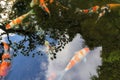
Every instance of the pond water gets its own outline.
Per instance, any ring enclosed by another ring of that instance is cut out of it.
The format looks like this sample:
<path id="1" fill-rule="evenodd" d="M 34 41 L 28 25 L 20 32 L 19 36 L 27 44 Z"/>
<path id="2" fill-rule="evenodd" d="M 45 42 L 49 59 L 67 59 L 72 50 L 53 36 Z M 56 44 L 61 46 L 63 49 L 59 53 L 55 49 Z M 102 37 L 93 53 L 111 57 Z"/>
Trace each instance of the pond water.
<path id="1" fill-rule="evenodd" d="M 44 49 L 44 47 L 38 45 L 35 49 L 34 51 L 31 51 L 29 56 L 25 56 L 20 53 L 20 51 L 17 52 L 17 56 L 13 57 L 11 61 L 12 62 L 12 66 L 8 74 L 5 78 L 5 80 L 57 80 L 57 76 L 60 74 L 61 74 L 65 67 L 73 56 L 75 52 L 83 48 L 83 46 L 88 46 L 84 44 L 85 41 L 83 40 L 81 35 L 79 34 L 77 34 L 73 40 L 74 41 L 69 42 L 61 52 L 60 50 L 57 54 L 57 59 L 53 60 L 49 59 L 47 54 L 45 53 L 44 52 L 42 56 L 37 54 L 36 51 L 40 49 Z M 91 76 L 96 75 L 97 75 L 96 68 L 97 70 L 97 66 L 101 65 L 101 58 L 100 56 L 102 48 L 100 47 L 98 47 L 93 50 L 91 50 L 90 54 L 86 56 L 87 60 L 86 62 L 82 61 L 76 65 L 64 75 L 63 79 L 66 80 L 74 80 L 72 79 L 81 80 L 89 80 Z M 24 36 L 19 35 L 15 34 L 11 34 L 9 37 L 9 39 L 13 42 L 19 43 L 18 42 L 24 39 Z M 2 41 L 9 43 L 7 38 L 6 35 L 3 35 L 2 37 Z M 13 55 L 14 51 L 13 52 L 12 48 L 10 54 Z M 32 54 L 35 53 L 35 56 L 36 57 L 32 57 Z M 24 44 L 26 48 L 28 45 L 28 44 Z M 55 77 L 53 77 L 53 74 L 55 74 Z"/>
<path id="2" fill-rule="evenodd" d="M 24 32 L 20 32 L 23 33 L 23 34 L 18 34 L 16 30 L 10 31 L 12 32 L 2 31 L 5 30 L 4 28 L 0 29 L 1 40 L 0 41 L 3 42 L 10 44 L 11 50 L 10 48 L 10 53 L 12 57 L 11 62 L 11 67 L 7 75 L 1 80 L 57 80 L 59 79 L 59 75 L 63 74 L 63 72 L 66 66 L 77 51 L 81 50 L 82 48 L 87 47 L 87 44 L 85 44 L 85 41 L 80 34 L 76 34 L 77 32 L 72 31 L 70 30 L 70 32 L 75 33 L 70 36 L 74 37 L 72 40 L 68 41 L 69 37 L 71 37 L 66 34 L 67 28 L 66 31 L 62 31 L 51 29 L 49 29 L 53 31 L 48 31 L 46 35 L 44 32 L 41 27 L 39 30 L 38 29 L 40 24 L 44 24 L 44 21 L 43 21 L 37 26 L 38 33 L 34 35 L 38 35 L 37 37 L 31 34 L 35 34 L 31 32 L 30 35 L 25 35 L 24 36 Z M 90 80 L 91 77 L 95 75 L 98 76 L 97 70 L 98 68 L 98 66 L 102 65 L 102 60 L 100 56 L 101 56 L 102 47 L 100 46 L 101 47 L 98 46 L 91 50 L 90 49 L 90 53 L 86 56 L 86 61 L 83 60 L 81 61 L 77 64 L 74 67 L 64 74 L 62 80 Z M 2 0 L 0 3 L 1 5 L 0 9 L 4 9 L 1 12 L 0 17 L 1 15 L 0 22 L 0 27 L 2 24 L 6 24 L 7 21 L 11 21 L 10 17 L 11 19 L 12 17 L 10 15 L 11 12 L 14 16 L 14 17 L 22 14 L 24 12 L 21 8 L 23 2 L 20 2 L 17 9 L 21 11 L 21 13 L 17 12 L 19 14 L 17 15 L 16 15 L 15 11 L 12 11 L 12 6 L 15 1 L 16 0 L 8 0 L 10 2 L 3 2 L 7 0 Z M 57 47 L 53 53 L 56 53 L 51 55 L 46 53 L 46 48 L 43 44 L 44 40 L 46 40 L 54 45 L 58 46 Z M 68 25 L 69 30 L 71 27 L 72 24 L 72 26 L 76 26 L 79 24 L 78 21 L 74 21 L 66 20 L 65 21 Z M 34 27 L 35 27 L 37 22 L 33 20 L 32 22 L 30 17 L 30 20 L 28 23 L 30 27 L 31 25 Z M 63 27 L 61 19 L 63 19 L 63 16 L 61 11 L 59 17 L 62 17 L 57 21 L 61 21 L 60 22 L 59 26 L 63 28 Z M 59 7 L 61 7 L 66 8 L 63 6 L 59 5 Z M 44 34 L 45 37 L 41 36 L 41 34 Z M 46 18 L 41 18 L 44 20 L 46 20 Z M 69 0 L 69 4 L 70 2 L 71 4 L 71 0 Z M 46 14 L 44 14 L 44 17 L 46 17 Z M 55 24 L 51 26 L 56 26 Z M 36 19 L 36 17 L 32 16 L 33 17 Z M 31 24 L 29 24 L 30 21 L 31 21 Z M 26 24 L 21 25 L 23 26 L 24 25 L 25 26 Z M 25 4 L 24 4 L 25 6 L 27 5 Z M 43 13 L 39 14 L 42 15 L 42 14 Z M 71 6 L 70 4 L 68 5 Z M 26 7 L 25 10 L 27 9 Z M 56 17 L 55 20 L 56 22 Z M 50 23 L 52 22 L 51 20 Z M 1 26 L 4 27 L 6 26 Z M 59 29 L 62 30 L 61 28 Z M 52 36 L 53 38 L 50 37 Z M 9 32 L 9 36 L 8 34 Z M 39 35 L 39 39 L 38 37 Z M 56 38 L 57 36 L 57 40 Z M 54 56 L 54 60 L 53 58 Z"/>

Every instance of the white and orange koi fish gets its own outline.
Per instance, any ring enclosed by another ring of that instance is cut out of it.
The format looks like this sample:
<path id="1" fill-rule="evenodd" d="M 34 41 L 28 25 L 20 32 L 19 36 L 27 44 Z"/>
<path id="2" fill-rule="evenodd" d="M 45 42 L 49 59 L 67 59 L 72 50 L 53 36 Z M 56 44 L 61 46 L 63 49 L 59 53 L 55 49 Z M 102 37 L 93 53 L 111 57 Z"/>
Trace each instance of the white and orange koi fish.
<path id="1" fill-rule="evenodd" d="M 98 17 L 96 21 L 96 23 L 97 23 L 99 19 L 105 15 L 106 11 L 109 12 L 111 12 L 111 10 L 116 8 L 119 7 L 120 7 L 120 4 L 108 4 L 106 5 L 101 7 L 101 12 L 100 12 Z"/>
<path id="2" fill-rule="evenodd" d="M 5 77 L 8 73 L 10 69 L 11 63 L 10 61 L 6 61 L 6 59 L 10 59 L 10 57 L 11 57 L 9 53 L 4 53 L 2 57 L 2 63 L 0 63 L 0 75 L 1 77 Z"/>
<path id="3" fill-rule="evenodd" d="M 50 15 L 50 12 L 46 5 L 45 1 L 43 0 L 39 0 L 41 8 Z"/>
<path id="4" fill-rule="evenodd" d="M 66 67 L 65 70 L 66 71 L 70 70 L 73 66 L 82 60 L 87 54 L 90 50 L 88 49 L 90 48 L 83 48 L 83 49 L 77 52 L 76 53 L 72 58 Z"/>
<path id="5" fill-rule="evenodd" d="M 66 67 L 63 72 L 59 77 L 58 80 L 62 80 L 63 77 L 65 73 L 69 70 L 79 62 L 87 55 L 90 50 L 88 49 L 90 48 L 83 48 L 83 49 L 75 53 L 75 54 L 70 61 Z"/>
<path id="6" fill-rule="evenodd" d="M 6 29 L 12 29 L 13 28 L 14 30 L 15 26 L 16 26 L 22 23 L 23 20 L 31 14 L 33 14 L 33 10 L 32 10 L 27 13 L 13 20 L 8 24 L 6 25 Z"/>
<path id="7" fill-rule="evenodd" d="M 82 9 L 76 8 L 76 9 L 75 13 L 79 13 L 78 12 L 85 14 L 98 13 L 98 11 L 100 7 L 96 5 L 97 6 L 94 6 L 88 9 Z"/>

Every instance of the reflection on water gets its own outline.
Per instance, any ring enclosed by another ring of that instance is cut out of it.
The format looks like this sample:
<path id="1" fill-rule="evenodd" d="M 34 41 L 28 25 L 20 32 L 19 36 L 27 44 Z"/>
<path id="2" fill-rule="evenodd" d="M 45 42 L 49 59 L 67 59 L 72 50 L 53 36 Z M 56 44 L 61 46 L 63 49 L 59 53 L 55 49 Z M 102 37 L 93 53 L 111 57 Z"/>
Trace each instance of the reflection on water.
<path id="1" fill-rule="evenodd" d="M 45 70 L 46 71 L 47 70 L 47 66 L 48 62 L 47 61 L 47 57 L 45 56 L 36 56 L 33 58 L 30 56 L 26 57 L 22 55 L 20 55 L 16 57 L 12 60 L 12 68 L 8 75 L 5 79 L 6 80 L 46 80 L 46 76 L 45 78 L 46 74 Z"/>
<path id="2" fill-rule="evenodd" d="M 8 75 L 5 78 L 5 80 L 44 80 L 46 79 L 45 75 L 46 77 L 47 64 L 48 66 L 47 56 L 46 54 L 42 55 L 43 56 L 37 54 L 37 53 L 41 47 L 41 49 L 43 48 L 38 45 L 36 45 L 37 47 L 33 50 L 29 52 L 29 56 L 25 56 L 22 54 L 21 53 L 22 49 L 18 49 L 15 47 L 17 46 L 13 45 L 14 47 L 15 48 L 17 49 L 16 53 L 15 54 L 15 49 L 14 49 L 11 48 L 11 52 L 10 53 L 12 57 L 11 63 L 12 61 L 12 66 L 10 70 Z M 24 36 L 16 35 L 17 34 L 12 34 L 9 36 L 9 40 L 13 43 L 18 43 L 23 40 L 24 40 Z M 2 38 L 1 42 L 2 41 L 9 43 L 8 39 L 6 35 L 3 35 Z M 27 44 L 30 42 L 27 42 L 23 44 L 25 47 L 26 49 L 29 45 Z M 33 54 L 34 52 L 34 56 L 33 58 Z M 13 55 L 16 54 L 16 56 Z M 25 51 L 24 53 L 26 53 Z"/>
<path id="3" fill-rule="evenodd" d="M 29 29 L 31 33 L 29 34 L 22 32 L 24 34 L 28 34 L 26 35 L 17 34 L 16 31 L 12 30 L 10 31 L 15 33 L 16 34 L 9 33 L 9 29 L 8 31 L 9 35 L 3 35 L 3 33 L 0 37 L 2 36 L 2 40 L 0 41 L 4 41 L 10 44 L 11 50 L 12 61 L 12 66 L 10 70 L 8 75 L 5 78 L 5 80 L 47 80 L 45 79 L 52 80 L 57 79 L 57 75 L 58 77 L 64 69 L 66 65 L 74 54 L 72 54 L 86 46 L 84 43 L 85 42 L 79 34 L 74 38 L 74 40 L 67 45 L 68 41 L 71 41 L 74 36 L 76 33 L 80 31 L 80 28 L 76 28 L 82 25 L 79 23 L 82 19 L 77 18 L 71 19 L 73 15 L 67 15 L 62 13 L 67 13 L 60 9 L 59 10 L 59 14 L 55 14 L 51 19 L 53 18 L 53 20 L 48 21 L 46 20 L 48 16 L 41 11 L 39 7 L 34 8 L 36 14 L 31 16 L 31 17 L 26 18 L 25 23 L 15 27 L 23 28 L 22 31 L 27 31 L 27 28 L 31 28 Z M 101 65 L 101 60 L 100 55 L 101 47 L 98 47 L 91 51 L 91 52 L 92 53 L 87 56 L 88 61 L 85 63 L 81 62 L 79 63 L 64 75 L 64 79 L 67 80 L 72 80 L 76 79 L 85 80 L 89 80 L 91 75 L 97 75 L 97 74 L 96 70 L 98 65 Z M 18 0 L 15 4 L 13 8 L 13 12 L 11 9 L 12 9 L 13 1 L 9 7 L 9 14 L 3 16 L 3 13 L 2 16 L 3 20 L 0 19 L 1 23 L 5 24 L 4 21 L 9 21 L 9 18 L 16 18 L 24 13 L 28 12 L 29 6 L 26 4 L 31 0 L 26 1 L 22 0 L 23 1 Z M 41 44 L 44 44 L 44 40 L 47 40 L 49 45 L 47 45 L 48 47 L 48 51 L 51 46 L 55 46 L 53 51 L 50 51 L 53 53 L 50 53 L 46 54 L 46 46 L 42 46 Z M 64 3 L 64 1 L 60 3 L 58 1 L 57 3 L 59 8 L 60 7 L 64 8 L 66 7 L 61 4 L 62 3 Z M 52 29 L 51 28 L 47 30 L 45 26 L 48 26 L 53 28 L 55 27 L 59 29 Z M 74 27 L 75 30 L 79 30 L 77 32 L 71 31 L 71 27 L 72 28 Z M 69 28 L 68 32 L 70 36 L 71 34 L 71 38 L 68 37 L 67 33 L 67 28 Z M 42 19 L 37 19 L 38 16 L 42 17 L 40 18 Z M 45 27 L 45 31 L 41 29 Z M 56 17 L 59 17 L 57 22 Z M 40 13 L 39 15 L 39 13 L 37 9 L 39 9 Z M 5 2 L 3 6 L 7 5 L 6 4 Z M 70 3 L 72 2 L 69 0 L 69 4 Z M 64 18 L 68 17 L 66 20 Z M 58 23 L 57 25 L 53 23 Z M 53 11 L 57 11 L 56 9 Z M 69 7 L 70 5 L 72 9 L 72 7 L 70 4 Z M 4 9 L 3 12 L 5 12 Z M 22 9 L 24 8 L 25 10 Z M 69 9 L 64 9 L 67 10 Z M 1 33 L 3 32 L 2 30 Z M 65 50 L 64 48 L 65 45 Z M 77 73 L 79 74 L 74 74 Z"/>
<path id="4" fill-rule="evenodd" d="M 57 59 L 53 60 L 53 61 L 47 57 L 49 56 L 45 55 L 47 54 L 42 52 L 42 56 L 37 53 L 39 50 L 43 50 L 44 52 L 45 47 L 38 44 L 33 50 L 29 52 L 29 56 L 25 56 L 21 54 L 21 50 L 23 49 L 17 49 L 17 52 L 15 53 L 14 49 L 11 48 L 11 55 L 15 55 L 12 53 L 14 53 L 18 56 L 13 56 L 12 61 L 12 66 L 8 74 L 5 78 L 5 80 L 48 80 L 46 79 L 50 80 L 52 74 L 52 78 L 56 78 L 57 75 L 61 73 L 61 71 L 63 71 L 66 65 L 74 54 L 72 54 L 86 46 L 84 43 L 85 42 L 79 34 L 77 34 L 77 35 L 73 40 L 72 42 L 69 42 L 69 44 L 65 46 L 65 48 L 57 53 Z M 80 62 L 82 63 L 79 63 L 64 75 L 64 79 L 67 80 L 75 79 L 88 80 L 90 77 L 90 75 L 97 75 L 96 70 L 98 65 L 101 65 L 101 61 L 100 54 L 101 48 L 96 48 L 95 50 L 91 51 L 91 54 L 87 56 L 87 60 L 88 59 L 86 63 Z M 20 35 L 12 34 L 9 36 L 9 40 L 13 43 L 18 43 L 26 38 Z M 8 38 L 7 39 L 6 35 L 2 35 L 2 41 L 4 41 L 9 43 Z M 26 49 L 29 45 L 29 42 L 27 42 L 24 45 Z M 46 37 L 48 41 L 52 42 L 52 41 L 56 42 L 48 37 Z M 74 73 L 79 73 L 75 75 Z M 34 52 L 34 56 L 33 58 L 33 54 Z M 16 47 L 15 45 L 14 47 Z M 24 53 L 26 53 L 25 51 Z M 87 76 L 84 76 L 85 75 Z"/>
<path id="5" fill-rule="evenodd" d="M 81 49 L 85 46 L 87 46 L 84 43 L 84 41 L 80 35 L 78 33 L 75 38 L 74 38 L 72 42 L 71 42 L 66 45 L 64 50 L 58 53 L 57 54 L 57 59 L 53 61 L 50 60 L 49 63 L 48 68 L 48 72 L 47 77 L 48 75 L 48 80 L 54 80 L 58 79 L 58 76 L 62 74 L 63 71 L 72 57 L 73 57 L 74 53 Z M 87 60 L 86 62 L 82 61 L 77 64 L 70 70 L 64 74 L 63 79 L 64 80 L 75 80 L 73 79 L 80 80 L 90 80 L 90 77 L 94 75 L 97 75 L 97 71 L 96 70 L 99 65 L 101 65 L 101 56 L 100 58 L 101 50 L 102 50 L 101 47 L 98 47 L 96 48 L 89 53 L 86 58 Z"/>

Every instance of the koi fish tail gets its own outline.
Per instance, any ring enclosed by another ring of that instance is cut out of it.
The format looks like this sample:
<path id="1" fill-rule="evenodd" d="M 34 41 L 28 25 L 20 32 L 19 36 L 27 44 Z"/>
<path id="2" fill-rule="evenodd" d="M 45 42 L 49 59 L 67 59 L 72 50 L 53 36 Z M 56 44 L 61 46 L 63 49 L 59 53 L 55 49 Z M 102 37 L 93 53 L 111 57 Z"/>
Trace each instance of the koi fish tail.
<path id="1" fill-rule="evenodd" d="M 77 7 L 74 13 L 76 14 L 82 11 L 78 8 Z"/>
<path id="2" fill-rule="evenodd" d="M 35 14 L 33 9 L 29 11 L 28 14 Z"/>
<path id="3" fill-rule="evenodd" d="M 100 18 L 104 16 L 105 13 L 100 13 L 95 23 L 97 23 L 100 19 Z"/>
<path id="4" fill-rule="evenodd" d="M 30 4 L 30 7 L 34 7 L 36 4 L 37 6 L 38 0 L 32 0 Z"/>
<path id="5" fill-rule="evenodd" d="M 95 23 L 97 23 L 99 21 L 101 17 L 98 17 Z"/>
<path id="6" fill-rule="evenodd" d="M 45 6 L 44 5 L 44 9 L 50 16 L 50 13 L 49 9 Z"/>
<path id="7" fill-rule="evenodd" d="M 30 7 L 33 7 L 34 5 L 34 3 L 32 1 L 30 4 Z"/>
<path id="8" fill-rule="evenodd" d="M 66 72 L 67 71 L 64 71 L 59 75 L 57 80 L 62 80 L 62 79 L 64 76 Z"/>
<path id="9" fill-rule="evenodd" d="M 99 21 L 100 17 L 98 16 L 97 20 L 94 22 L 97 23 Z"/>
<path id="10" fill-rule="evenodd" d="M 115 8 L 120 7 L 120 4 L 107 4 L 111 9 Z"/>

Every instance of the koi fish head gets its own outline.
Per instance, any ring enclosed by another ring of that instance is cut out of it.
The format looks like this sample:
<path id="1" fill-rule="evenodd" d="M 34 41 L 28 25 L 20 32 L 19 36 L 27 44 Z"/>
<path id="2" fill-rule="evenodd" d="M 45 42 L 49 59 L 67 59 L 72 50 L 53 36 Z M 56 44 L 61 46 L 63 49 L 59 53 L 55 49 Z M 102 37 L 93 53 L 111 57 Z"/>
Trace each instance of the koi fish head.
<path id="1" fill-rule="evenodd" d="M 97 6 L 96 5 L 96 9 L 99 9 L 101 7 Z"/>
<path id="2" fill-rule="evenodd" d="M 10 24 L 7 24 L 6 27 L 6 29 L 10 29 L 11 28 Z"/>
<path id="3" fill-rule="evenodd" d="M 84 48 L 85 51 L 88 52 L 90 51 L 89 48 Z"/>
<path id="4" fill-rule="evenodd" d="M 7 59 L 11 58 L 10 57 L 10 54 L 6 53 L 4 55 L 3 53 L 2 60 Z"/>

